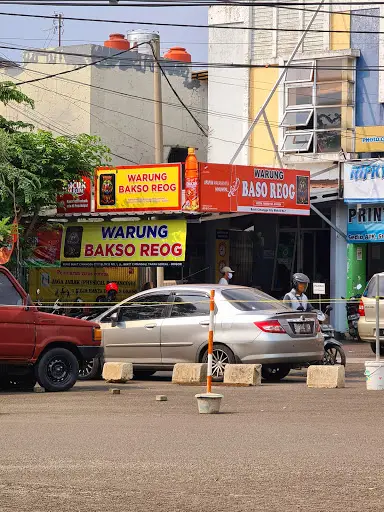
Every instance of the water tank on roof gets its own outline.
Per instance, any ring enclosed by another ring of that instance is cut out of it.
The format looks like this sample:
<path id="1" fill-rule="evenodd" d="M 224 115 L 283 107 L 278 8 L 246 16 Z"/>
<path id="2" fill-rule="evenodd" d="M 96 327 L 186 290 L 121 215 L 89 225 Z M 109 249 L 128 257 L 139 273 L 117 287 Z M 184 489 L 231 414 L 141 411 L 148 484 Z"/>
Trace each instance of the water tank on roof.
<path id="1" fill-rule="evenodd" d="M 155 40 L 158 41 L 160 40 L 159 34 L 142 30 L 134 30 L 127 33 L 127 40 L 129 41 L 131 49 L 137 49 L 138 53 L 153 56 L 151 48 L 149 44 L 142 44 L 144 43 L 148 43 Z"/>
<path id="2" fill-rule="evenodd" d="M 110 39 L 104 42 L 104 46 L 118 50 L 122 51 L 125 50 L 129 50 L 130 48 L 130 44 L 123 34 L 117 33 L 113 33 L 115 34 L 110 34 L 109 38 Z"/>
<path id="3" fill-rule="evenodd" d="M 169 51 L 164 54 L 164 58 L 167 59 L 180 61 L 188 63 L 191 63 L 191 54 L 188 53 L 185 48 L 181 47 L 171 47 Z"/>

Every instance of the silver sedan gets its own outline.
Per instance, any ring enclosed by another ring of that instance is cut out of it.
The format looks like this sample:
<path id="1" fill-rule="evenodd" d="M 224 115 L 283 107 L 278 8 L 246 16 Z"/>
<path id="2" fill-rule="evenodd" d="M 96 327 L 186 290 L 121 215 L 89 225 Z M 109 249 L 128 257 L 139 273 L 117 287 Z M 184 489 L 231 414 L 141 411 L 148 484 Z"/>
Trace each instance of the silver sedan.
<path id="1" fill-rule="evenodd" d="M 270 380 L 279 380 L 287 376 L 291 368 L 323 360 L 323 338 L 318 325 L 316 314 L 296 312 L 262 292 L 249 287 L 213 285 L 181 285 L 177 286 L 157 288 L 136 294 L 100 315 L 96 320 L 101 325 L 105 362 L 133 362 L 135 375 L 148 376 L 160 370 L 171 370 L 176 362 L 205 362 L 207 358 L 207 344 L 209 317 L 209 294 L 211 289 L 215 289 L 215 319 L 213 369 L 215 377 L 221 378 L 226 363 L 261 363 L 263 378 Z M 103 362 L 95 361 L 92 374 L 96 374 L 97 366 Z"/>

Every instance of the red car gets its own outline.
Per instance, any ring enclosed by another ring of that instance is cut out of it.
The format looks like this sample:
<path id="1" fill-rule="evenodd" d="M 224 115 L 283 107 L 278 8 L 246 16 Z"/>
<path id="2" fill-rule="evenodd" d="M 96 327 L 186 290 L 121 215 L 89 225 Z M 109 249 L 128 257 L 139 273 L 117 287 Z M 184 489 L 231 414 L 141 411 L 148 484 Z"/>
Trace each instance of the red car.
<path id="1" fill-rule="evenodd" d="M 48 391 L 65 391 L 73 387 L 77 379 L 80 362 L 100 356 L 101 333 L 98 323 L 42 312 L 34 305 L 29 296 L 9 271 L 4 267 L 0 266 L 0 388 L 29 388 L 34 386 L 37 382 Z"/>

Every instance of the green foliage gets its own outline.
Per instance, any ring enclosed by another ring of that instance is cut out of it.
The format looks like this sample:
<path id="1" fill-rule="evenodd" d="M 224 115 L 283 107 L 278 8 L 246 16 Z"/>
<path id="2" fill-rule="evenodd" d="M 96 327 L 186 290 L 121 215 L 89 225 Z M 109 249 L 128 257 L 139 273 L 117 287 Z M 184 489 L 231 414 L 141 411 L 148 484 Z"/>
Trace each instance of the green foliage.
<path id="1" fill-rule="evenodd" d="M 7 158 L 6 166 L 14 168 L 14 172 L 7 170 L 7 178 L 1 179 L 1 155 L 0 159 L 0 196 L 5 193 L 4 183 L 9 188 L 10 182 L 16 183 L 16 192 L 18 206 L 23 213 L 33 213 L 44 207 L 55 207 L 57 193 L 61 192 L 68 182 L 82 176 L 93 176 L 95 167 L 108 163 L 109 159 L 107 147 L 101 144 L 99 138 L 85 134 L 71 137 L 67 136 L 54 137 L 52 133 L 40 130 L 36 132 L 19 132 L 8 135 Z M 0 132 L 0 154 L 1 152 L 1 137 L 6 134 Z"/>
<path id="2" fill-rule="evenodd" d="M 6 236 L 9 219 L 13 219 L 16 213 L 19 221 L 23 215 L 27 214 L 36 216 L 43 207 L 54 207 L 56 203 L 56 195 L 64 190 L 68 182 L 83 176 L 93 176 L 95 167 L 110 163 L 109 149 L 103 145 L 98 137 L 82 134 L 75 136 L 54 136 L 51 132 L 40 130 L 34 132 L 33 125 L 19 121 L 9 121 L 0 115 L 0 220 L 0 243 L 2 234 Z M 34 108 L 34 101 L 26 95 L 12 82 L 0 82 L 0 102 L 7 105 L 13 102 Z"/>
<path id="3" fill-rule="evenodd" d="M 12 102 L 15 103 L 31 107 L 33 110 L 35 105 L 33 100 L 26 95 L 19 89 L 18 90 L 17 85 L 10 81 L 0 82 L 0 100 L 5 106 Z M 31 130 L 35 127 L 29 123 L 25 123 L 21 121 L 11 121 L 7 119 L 0 115 L 0 129 L 2 129 L 9 133 L 13 133 L 22 129 L 27 129 Z"/>
<path id="4" fill-rule="evenodd" d="M 0 246 L 5 245 L 11 235 L 11 229 L 12 223 L 10 223 L 10 219 L 11 218 L 7 217 L 6 218 L 0 219 Z"/>

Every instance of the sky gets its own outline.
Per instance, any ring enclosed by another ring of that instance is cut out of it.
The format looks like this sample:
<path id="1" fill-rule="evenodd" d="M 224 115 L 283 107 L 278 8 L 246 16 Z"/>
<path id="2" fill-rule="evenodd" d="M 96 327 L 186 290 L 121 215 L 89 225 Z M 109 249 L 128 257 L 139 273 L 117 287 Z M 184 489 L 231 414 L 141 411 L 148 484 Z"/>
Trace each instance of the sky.
<path id="1" fill-rule="evenodd" d="M 104 40 L 108 39 L 109 34 L 119 32 L 125 34 L 129 30 L 139 28 L 159 32 L 161 41 L 162 53 L 173 46 L 184 46 L 192 55 L 192 60 L 196 62 L 207 62 L 208 45 L 208 29 L 176 27 L 160 27 L 137 25 L 130 25 L 115 23 L 100 23 L 69 21 L 64 19 L 64 26 L 63 45 L 83 44 L 87 43 L 102 44 Z M 207 24 L 207 7 L 154 7 L 150 8 L 113 6 L 100 7 L 96 6 L 81 7 L 23 6 L 0 4 L 0 12 L 52 15 L 59 12 L 64 16 L 74 17 L 111 19 L 154 22 Z M 53 19 L 36 19 L 4 16 L 0 16 L 0 45 L 21 45 L 27 47 L 40 48 L 57 46 L 57 35 L 53 30 Z M 14 50 L 9 50 L 1 48 L 0 53 L 10 59 L 19 60 L 20 53 Z"/>

